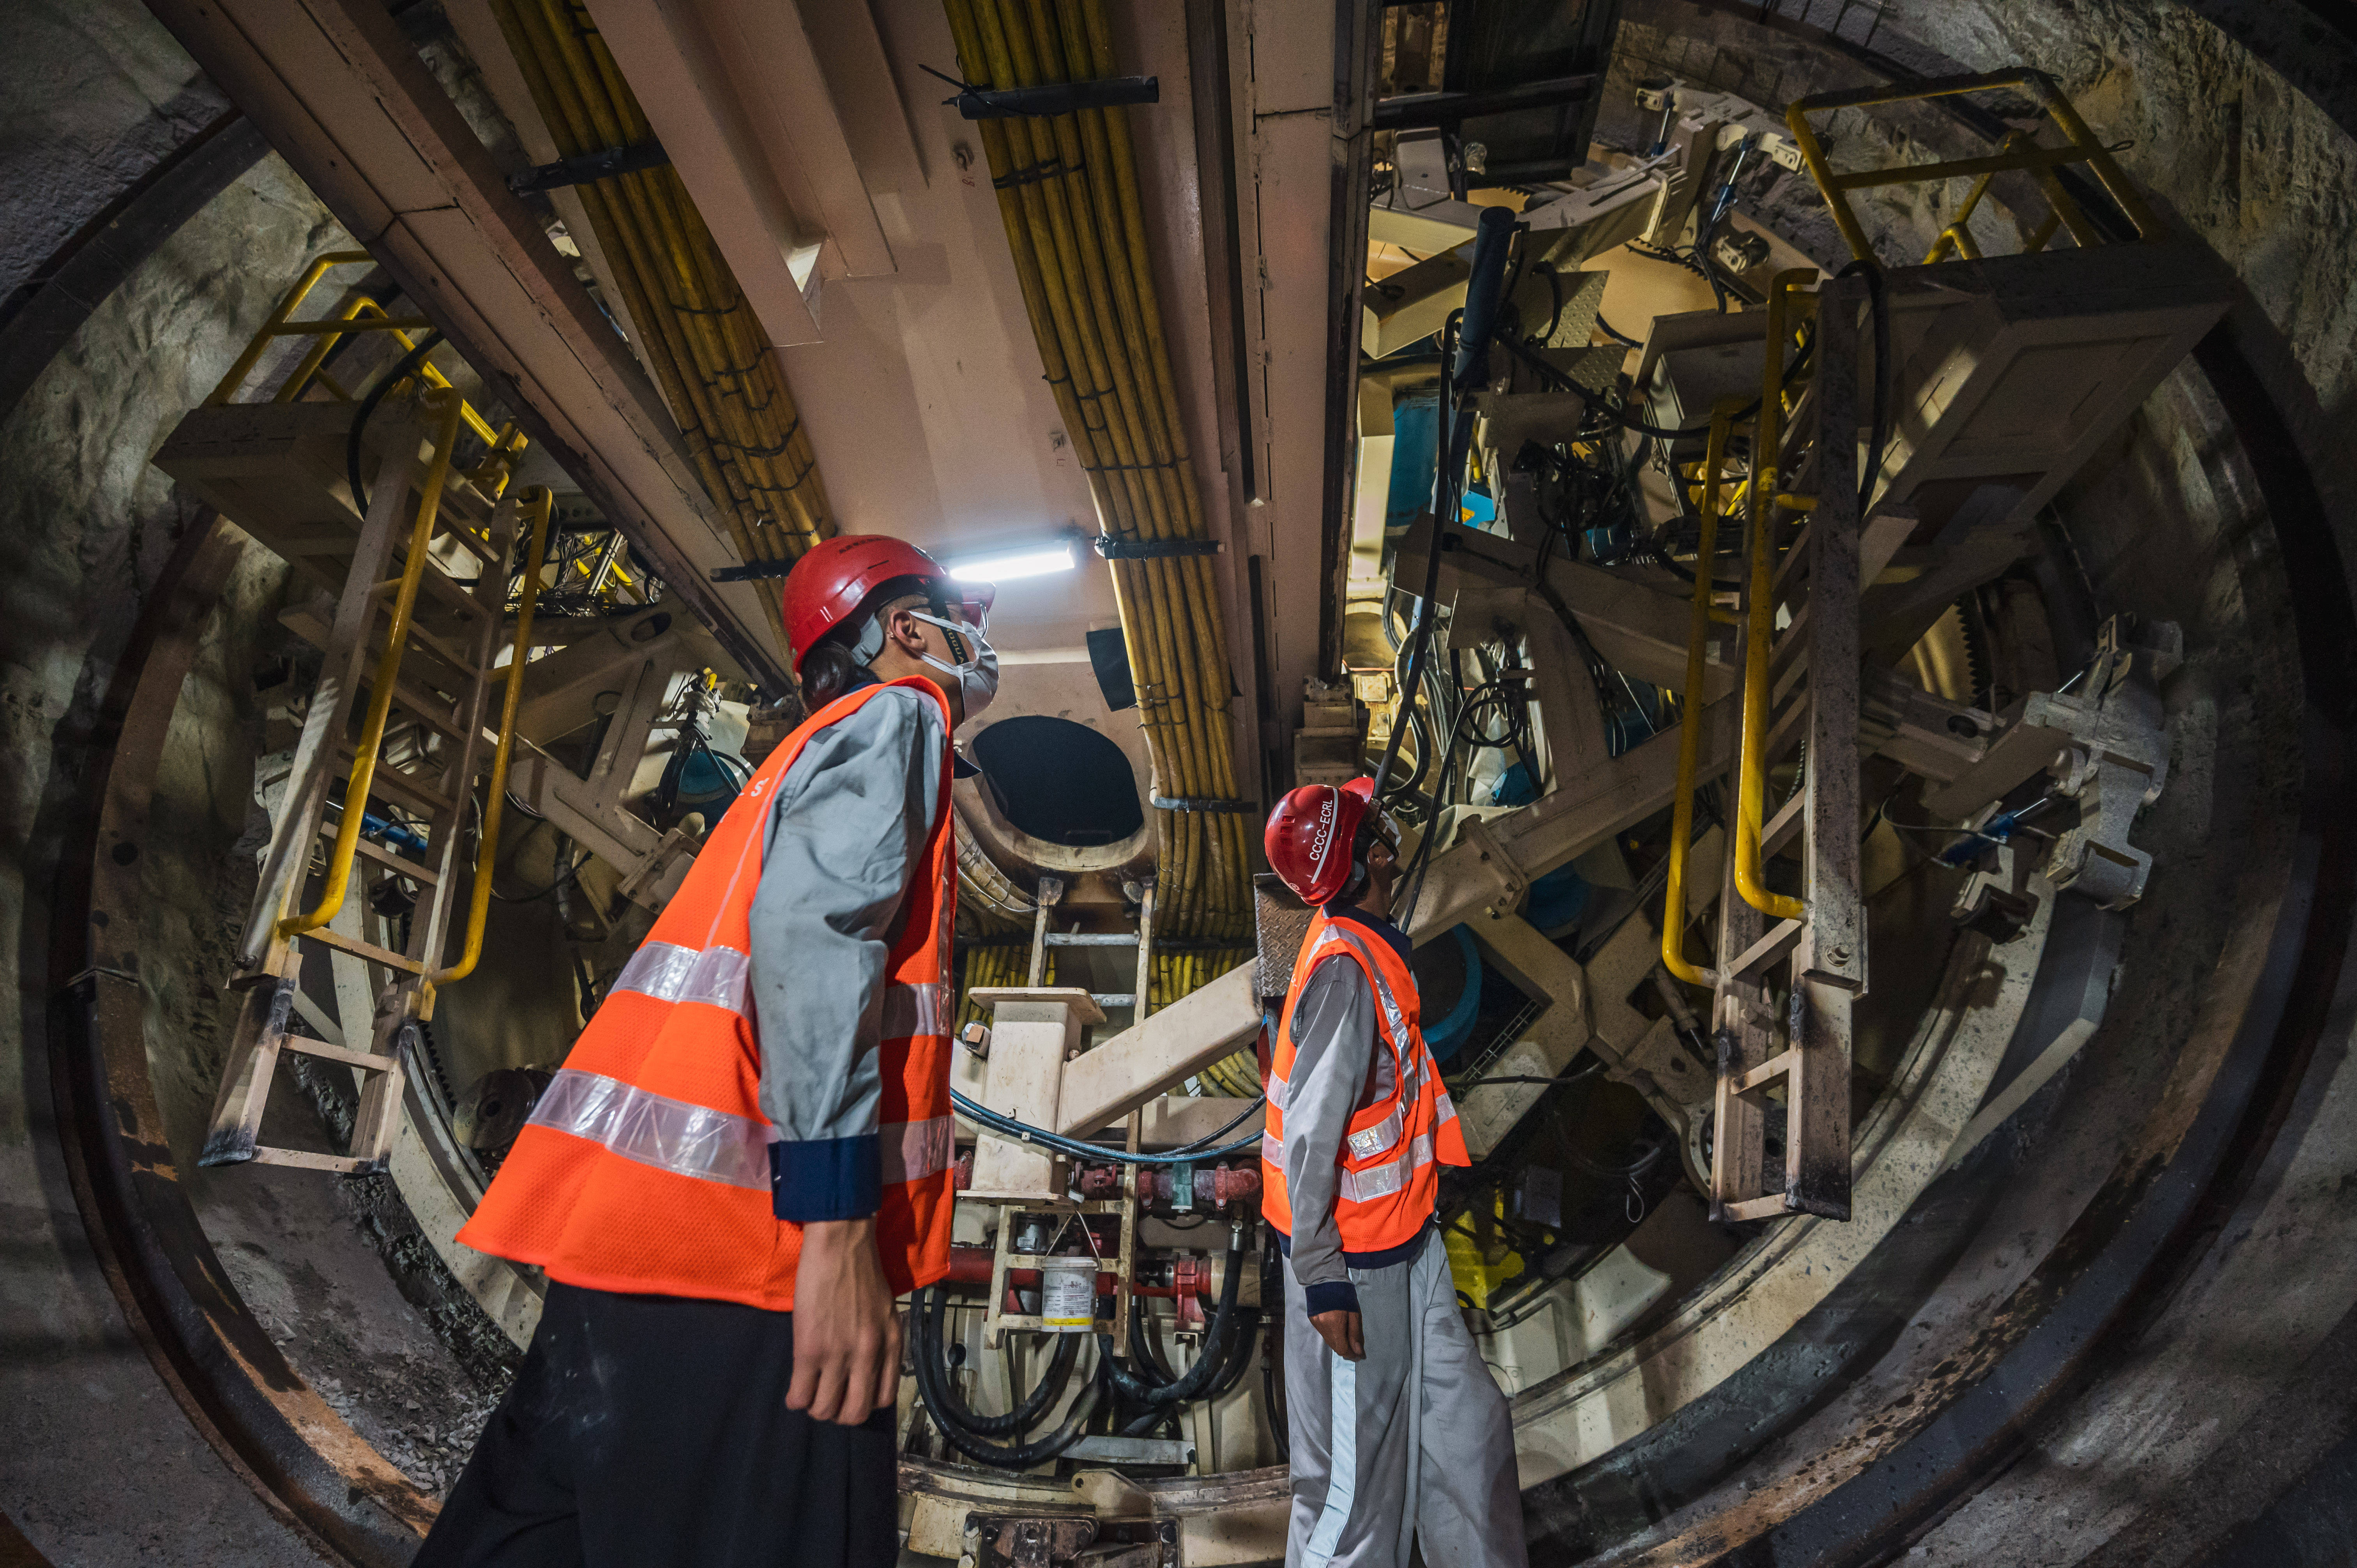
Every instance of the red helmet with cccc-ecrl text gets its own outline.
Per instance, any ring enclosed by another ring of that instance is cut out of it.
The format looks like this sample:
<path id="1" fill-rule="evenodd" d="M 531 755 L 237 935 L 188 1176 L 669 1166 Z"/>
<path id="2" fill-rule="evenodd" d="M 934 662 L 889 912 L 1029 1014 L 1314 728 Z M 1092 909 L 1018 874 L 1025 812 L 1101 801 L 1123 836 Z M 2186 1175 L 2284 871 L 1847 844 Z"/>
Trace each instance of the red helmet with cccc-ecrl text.
<path id="1" fill-rule="evenodd" d="M 1372 779 L 1359 778 L 1340 785 L 1305 785 L 1285 794 L 1270 815 L 1265 832 L 1265 846 L 1271 867 L 1291 890 L 1312 907 L 1325 905 L 1344 893 L 1353 880 L 1358 834 L 1374 811 Z"/>

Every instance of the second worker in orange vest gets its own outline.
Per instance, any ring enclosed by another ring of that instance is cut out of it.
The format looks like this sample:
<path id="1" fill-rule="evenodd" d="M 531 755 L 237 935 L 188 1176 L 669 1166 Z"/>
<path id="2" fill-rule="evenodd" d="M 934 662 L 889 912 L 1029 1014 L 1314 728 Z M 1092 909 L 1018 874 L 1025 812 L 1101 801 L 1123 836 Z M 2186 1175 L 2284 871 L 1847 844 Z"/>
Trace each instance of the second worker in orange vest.
<path id="1" fill-rule="evenodd" d="M 1264 838 L 1272 869 L 1317 911 L 1303 941 L 1273 1047 L 1263 1149 L 1264 1211 L 1286 1253 L 1284 1353 L 1291 1489 L 1286 1568 L 1407 1568 L 1414 1546 L 1433 1568 L 1525 1568 L 1524 1536 L 1509 1410 L 1459 1315 L 1446 1249 L 1434 1228 L 1440 1165 L 1469 1164 L 1457 1115 L 1423 1036 L 1407 938 L 1390 919 L 1398 836 L 1363 779 L 1293 789 L 1273 811 Z"/>
<path id="2" fill-rule="evenodd" d="M 902 1335 L 893 1298 L 946 1273 L 953 1204 L 947 1039 L 955 893 L 950 735 L 995 694 L 997 663 L 982 634 L 989 591 L 951 581 L 925 553 L 894 538 L 861 535 L 822 542 L 796 562 L 784 588 L 783 619 L 811 714 L 764 762 L 701 845 L 694 866 L 568 1054 L 459 1238 L 468 1247 L 544 1268 L 551 1283 L 532 1346 L 419 1554 L 417 1564 L 723 1568 L 882 1568 L 898 1558 L 893 1421 Z"/>

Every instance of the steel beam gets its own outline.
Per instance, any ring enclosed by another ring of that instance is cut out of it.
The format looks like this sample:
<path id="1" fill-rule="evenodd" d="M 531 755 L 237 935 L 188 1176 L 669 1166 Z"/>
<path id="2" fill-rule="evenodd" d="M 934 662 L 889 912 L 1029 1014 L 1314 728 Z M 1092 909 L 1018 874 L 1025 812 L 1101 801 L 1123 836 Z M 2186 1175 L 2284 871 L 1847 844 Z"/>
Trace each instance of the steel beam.
<path id="1" fill-rule="evenodd" d="M 641 369 L 436 81 L 383 5 L 372 0 L 151 0 L 151 8 L 328 207 L 554 456 L 685 607 L 705 621 L 756 682 L 780 691 L 791 687 L 756 585 L 716 586 L 709 573 L 737 561 L 737 550 L 694 475 L 673 420 Z"/>

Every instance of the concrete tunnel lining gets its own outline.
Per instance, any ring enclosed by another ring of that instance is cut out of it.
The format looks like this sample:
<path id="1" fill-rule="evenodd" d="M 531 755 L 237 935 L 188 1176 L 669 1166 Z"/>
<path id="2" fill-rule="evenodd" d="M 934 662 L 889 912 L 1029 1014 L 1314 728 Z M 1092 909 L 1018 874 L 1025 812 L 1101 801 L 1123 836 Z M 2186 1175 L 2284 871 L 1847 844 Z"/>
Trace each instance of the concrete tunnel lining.
<path id="1" fill-rule="evenodd" d="M 2214 384 L 2233 387 L 2239 403 L 2229 407 L 2238 436 L 2246 449 L 2265 445 L 2254 437 L 2255 421 L 2262 420 L 2265 409 L 2255 410 L 2254 399 L 2264 399 L 2267 394 L 2245 362 L 2239 363 L 2231 345 L 2211 344 L 2204 347 L 2202 370 Z M 2338 584 L 2345 580 L 2339 563 L 2328 550 L 2319 553 L 2311 547 L 2330 542 L 2322 518 L 2320 499 L 2308 497 L 2309 532 L 2301 541 L 2286 540 L 2287 556 L 2298 555 L 2302 545 L 2310 547 L 2290 575 L 2295 587 L 2319 582 Z M 2298 496 L 2285 497 L 2287 488 L 2296 489 L 2299 476 L 2295 463 L 2291 469 L 2255 463 L 2259 489 L 2266 491 L 2267 510 L 2278 519 L 2299 515 L 2303 504 Z M 2330 946 L 2336 915 L 2330 899 L 2332 878 L 2340 874 L 2341 863 L 2336 858 L 2326 858 L 2309 869 L 2323 892 L 2309 920 L 2319 954 Z M 2319 699 L 2315 690 L 2327 684 L 2322 681 L 2310 681 L 2308 700 L 2311 707 L 2311 737 L 2319 750 L 2328 752 L 2341 743 L 2333 725 L 2338 716 L 2329 711 L 2329 698 Z M 2306 972 L 2285 969 L 2292 959 L 2279 953 L 2274 967 L 2302 982 L 2303 994 L 2310 994 L 2326 971 L 2326 957 L 2313 957 Z M 2280 424 L 2271 434 L 2276 446 L 2266 461 L 2279 466 L 2285 462 L 2289 444 Z M 2319 831 L 2310 834 L 2308 840 L 2336 857 L 2340 850 L 2331 834 Z M 2327 660 L 2317 666 L 2327 677 L 2333 672 Z M 2266 1086 L 2266 1079 L 2255 1079 L 2251 1086 L 2255 1091 Z M 2314 1027 L 2330 1020 L 2293 1020 Z M 2330 953 L 2330 963 L 2337 970 L 2340 954 L 2337 949 Z M 2277 1073 L 2290 1065 L 2287 1059 L 2272 1064 Z M 2310 767 L 2324 767 L 2310 755 Z M 2330 642 L 2330 634 L 2317 633 L 2317 637 Z M 2237 1045 L 2238 1061 L 2244 1046 Z M 2007 1415 L 2007 1421 L 2018 1420 L 2018 1416 Z"/>

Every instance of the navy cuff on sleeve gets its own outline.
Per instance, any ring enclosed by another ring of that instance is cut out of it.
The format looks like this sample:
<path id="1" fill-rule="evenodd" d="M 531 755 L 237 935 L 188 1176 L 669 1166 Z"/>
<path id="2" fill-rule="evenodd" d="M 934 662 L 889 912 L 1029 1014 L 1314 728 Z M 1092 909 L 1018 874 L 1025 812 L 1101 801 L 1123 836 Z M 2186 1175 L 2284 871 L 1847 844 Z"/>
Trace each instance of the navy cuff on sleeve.
<path id="1" fill-rule="evenodd" d="M 1331 1311 L 1360 1312 L 1360 1307 L 1354 1285 L 1347 1280 L 1309 1284 L 1304 1287 L 1307 1313 L 1311 1318 Z"/>
<path id="2" fill-rule="evenodd" d="M 774 1212 L 779 1219 L 803 1224 L 863 1218 L 874 1214 L 880 1206 L 880 1172 L 878 1137 L 871 1133 L 848 1138 L 772 1143 L 769 1145 Z"/>

